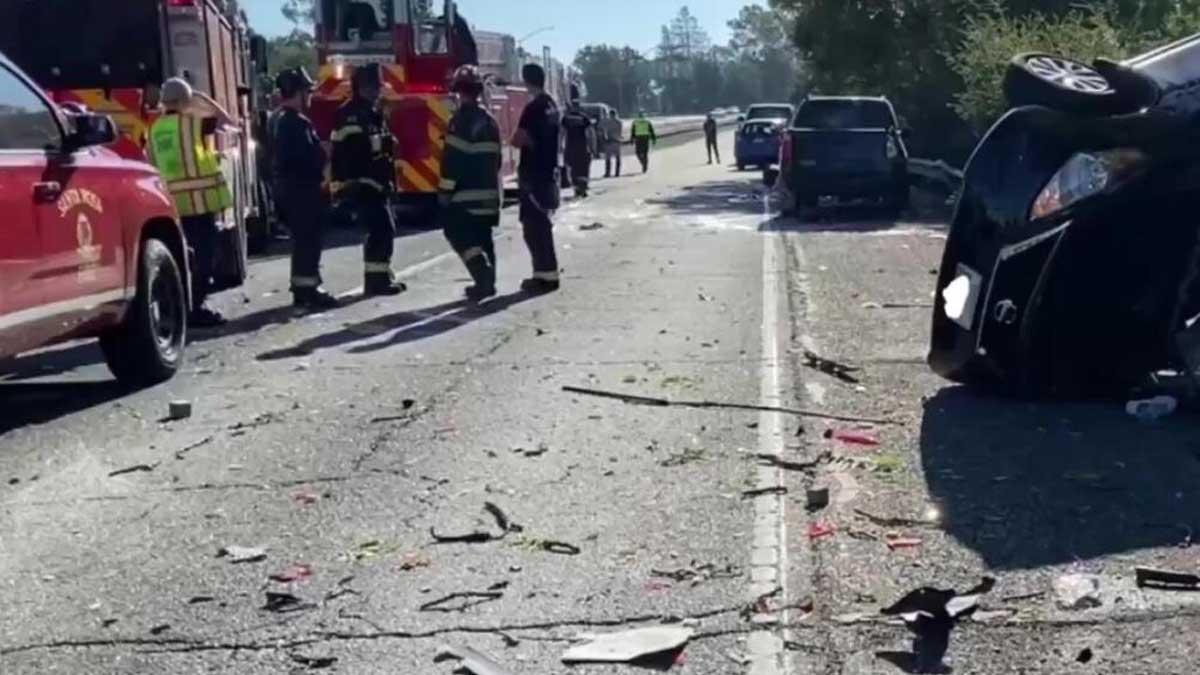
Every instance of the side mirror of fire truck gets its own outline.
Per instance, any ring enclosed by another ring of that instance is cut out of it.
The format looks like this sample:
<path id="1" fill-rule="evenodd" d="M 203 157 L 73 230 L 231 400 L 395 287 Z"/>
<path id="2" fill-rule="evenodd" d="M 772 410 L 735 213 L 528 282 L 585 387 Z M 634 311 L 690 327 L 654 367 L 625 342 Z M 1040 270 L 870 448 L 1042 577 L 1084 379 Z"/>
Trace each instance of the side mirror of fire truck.
<path id="1" fill-rule="evenodd" d="M 251 57 L 254 63 L 255 69 L 257 73 L 264 75 L 269 74 L 269 53 L 268 44 L 265 38 L 259 35 L 253 35 L 250 40 Z"/>
<path id="2" fill-rule="evenodd" d="M 117 127 L 113 120 L 110 116 L 86 112 L 84 113 L 69 115 L 69 119 L 73 128 L 66 141 L 67 146 L 66 150 L 70 152 L 87 147 L 107 145 L 114 143 L 118 137 Z"/>

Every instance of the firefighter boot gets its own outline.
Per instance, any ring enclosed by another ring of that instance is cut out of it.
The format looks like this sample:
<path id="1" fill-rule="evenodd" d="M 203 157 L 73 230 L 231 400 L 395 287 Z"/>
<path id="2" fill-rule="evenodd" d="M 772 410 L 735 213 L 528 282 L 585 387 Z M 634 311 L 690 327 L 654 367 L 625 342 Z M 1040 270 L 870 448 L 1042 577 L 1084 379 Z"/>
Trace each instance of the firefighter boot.
<path id="1" fill-rule="evenodd" d="M 496 295 L 495 280 L 495 271 L 484 254 L 473 258 L 466 263 L 467 268 L 475 284 L 465 289 L 465 295 L 471 302 L 477 302 Z"/>
<path id="2" fill-rule="evenodd" d="M 318 311 L 338 308 L 341 303 L 337 298 L 329 293 L 322 287 L 315 288 L 298 288 L 293 290 L 294 306 L 301 310 L 314 310 Z"/>
<path id="3" fill-rule="evenodd" d="M 372 272 L 365 275 L 364 286 L 364 294 L 369 297 L 384 296 L 396 296 L 406 291 L 407 287 L 404 283 L 397 281 L 390 272 L 385 273 L 381 272 Z"/>

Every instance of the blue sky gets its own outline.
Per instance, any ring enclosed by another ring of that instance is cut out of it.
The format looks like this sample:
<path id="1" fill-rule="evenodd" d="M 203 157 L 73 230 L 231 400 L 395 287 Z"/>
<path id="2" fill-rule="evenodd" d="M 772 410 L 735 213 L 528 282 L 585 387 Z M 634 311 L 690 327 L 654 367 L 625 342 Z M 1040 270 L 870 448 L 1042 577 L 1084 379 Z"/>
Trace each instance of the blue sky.
<path id="1" fill-rule="evenodd" d="M 632 46 L 640 50 L 648 50 L 657 45 L 661 29 L 685 3 L 717 43 L 725 43 L 730 35 L 725 22 L 736 16 L 742 6 L 751 4 L 752 0 L 459 0 L 460 11 L 479 29 L 505 32 L 520 38 L 542 27 L 555 26 L 554 30 L 540 33 L 523 45 L 532 52 L 547 44 L 559 60 L 570 61 L 581 46 L 597 42 Z M 242 0 L 254 29 L 268 36 L 289 32 L 291 26 L 280 15 L 280 0 Z M 760 0 L 755 0 L 752 4 L 765 4 Z"/>

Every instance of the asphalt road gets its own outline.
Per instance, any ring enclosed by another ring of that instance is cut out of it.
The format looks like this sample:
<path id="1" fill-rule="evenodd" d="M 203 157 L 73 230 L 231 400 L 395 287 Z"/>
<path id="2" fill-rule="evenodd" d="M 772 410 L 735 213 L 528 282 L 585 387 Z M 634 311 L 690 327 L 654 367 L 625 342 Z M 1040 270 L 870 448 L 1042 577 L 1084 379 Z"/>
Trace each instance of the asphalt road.
<path id="1" fill-rule="evenodd" d="M 536 299 L 514 292 L 529 266 L 514 213 L 506 212 L 499 239 L 502 296 L 477 309 L 459 302 L 465 275 L 438 232 L 405 231 L 395 260 L 412 288 L 397 299 L 359 301 L 360 254 L 343 232 L 324 260 L 328 285 L 352 303 L 327 314 L 297 318 L 288 307 L 286 260 L 257 261 L 249 285 L 220 298 L 233 322 L 220 332 L 196 336 L 185 373 L 167 385 L 131 395 L 112 385 L 93 345 L 73 345 L 19 359 L 0 385 L 0 586 L 0 673 L 450 673 L 455 663 L 433 661 L 443 643 L 481 649 L 514 673 L 625 673 L 644 668 L 686 673 L 892 673 L 913 671 L 909 633 L 877 612 L 920 584 L 966 589 L 988 574 L 998 580 L 979 613 L 953 632 L 946 664 L 955 673 L 1193 673 L 1199 595 L 1135 589 L 1131 570 L 1138 564 L 1192 570 L 1199 447 L 1184 417 L 1151 426 L 1134 423 L 1115 403 L 1034 405 L 977 394 L 939 380 L 923 365 L 933 281 L 947 216 L 930 197 L 900 223 L 845 209 L 786 219 L 771 213 L 755 174 L 704 164 L 702 143 L 690 140 L 657 152 L 650 174 L 598 181 L 591 199 L 568 203 L 556 218 L 565 289 Z M 685 650 L 641 665 L 563 665 L 560 657 L 579 635 L 665 624 L 695 629 Z M 870 426 L 723 407 L 642 406 L 562 391 L 564 385 L 697 402 L 799 407 L 897 422 Z M 1053 580 L 1068 572 L 1094 574 L 1101 606 L 1070 611 L 1057 607 Z M 803 366 L 805 349 L 861 367 L 846 381 Z M 231 546 L 263 548 L 265 560 L 237 564 L 217 552 Z M 831 487 L 831 505 L 809 513 L 804 492 L 813 485 Z M 169 400 L 192 401 L 192 418 L 164 422 Z M 826 439 L 827 430 L 878 438 L 877 447 Z M 488 532 L 482 543 L 434 543 L 437 535 Z M 486 504 L 498 506 L 515 526 L 503 534 Z M 576 555 L 546 549 L 550 541 L 578 547 Z M 814 465 L 784 470 L 777 459 Z"/>

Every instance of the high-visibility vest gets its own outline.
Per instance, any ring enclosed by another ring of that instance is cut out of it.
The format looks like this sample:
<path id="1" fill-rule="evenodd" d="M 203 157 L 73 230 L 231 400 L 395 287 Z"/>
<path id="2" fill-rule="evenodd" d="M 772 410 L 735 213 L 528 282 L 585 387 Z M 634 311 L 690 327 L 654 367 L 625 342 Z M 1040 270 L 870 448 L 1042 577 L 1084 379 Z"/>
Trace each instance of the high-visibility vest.
<path id="1" fill-rule="evenodd" d="M 635 119 L 632 125 L 631 134 L 634 138 L 651 136 L 651 124 L 648 120 L 642 119 Z"/>
<path id="2" fill-rule="evenodd" d="M 233 199 L 221 168 L 217 152 L 209 147 L 203 133 L 203 119 L 196 116 L 173 113 L 159 117 L 150 130 L 150 153 L 175 201 L 179 216 L 184 217 L 221 212 L 233 206 Z"/>

